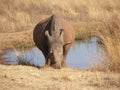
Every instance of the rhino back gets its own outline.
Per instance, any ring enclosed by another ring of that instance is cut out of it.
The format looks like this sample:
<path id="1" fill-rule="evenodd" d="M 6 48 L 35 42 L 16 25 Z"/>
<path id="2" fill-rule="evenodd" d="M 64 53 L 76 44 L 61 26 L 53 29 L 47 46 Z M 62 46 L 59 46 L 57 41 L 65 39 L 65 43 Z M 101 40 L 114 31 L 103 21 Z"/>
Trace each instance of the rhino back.
<path id="1" fill-rule="evenodd" d="M 65 44 L 69 43 L 73 43 L 75 38 L 75 32 L 73 27 L 72 24 L 64 20 L 61 20 L 61 24 L 64 30 L 64 42 Z"/>

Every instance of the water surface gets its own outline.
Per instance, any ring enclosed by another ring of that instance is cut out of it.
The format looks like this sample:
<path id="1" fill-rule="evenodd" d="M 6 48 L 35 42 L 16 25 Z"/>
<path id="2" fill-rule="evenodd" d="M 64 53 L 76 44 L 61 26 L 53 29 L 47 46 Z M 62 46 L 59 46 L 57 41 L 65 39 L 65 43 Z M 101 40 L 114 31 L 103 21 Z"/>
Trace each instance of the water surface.
<path id="1" fill-rule="evenodd" d="M 99 61 L 100 60 L 104 58 L 105 56 L 103 49 L 97 44 L 97 38 L 93 37 L 95 38 L 91 38 L 91 40 L 82 42 L 83 41 L 76 41 L 71 48 L 69 52 L 67 58 L 67 62 L 66 60 L 68 67 L 74 68 L 78 68 L 83 69 L 89 68 L 98 63 Z M 28 64 L 29 64 L 33 65 L 38 66 L 40 67 L 45 65 L 45 59 L 42 53 L 37 47 L 34 47 L 28 50 L 23 50 L 18 52 L 20 52 L 19 57 L 22 61 Z M 6 55 L 5 53 L 2 57 L 6 58 L 11 62 L 6 62 L 3 64 L 18 64 L 18 58 L 16 54 L 13 50 L 7 50 Z"/>

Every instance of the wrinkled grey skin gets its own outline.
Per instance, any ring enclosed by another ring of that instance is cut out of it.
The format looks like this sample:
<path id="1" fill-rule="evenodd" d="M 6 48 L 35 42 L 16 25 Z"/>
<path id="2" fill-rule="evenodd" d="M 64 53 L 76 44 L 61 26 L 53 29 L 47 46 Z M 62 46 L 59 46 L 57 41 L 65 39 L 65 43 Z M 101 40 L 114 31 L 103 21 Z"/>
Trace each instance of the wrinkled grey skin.
<path id="1" fill-rule="evenodd" d="M 54 15 L 53 15 L 47 19 L 40 22 L 35 26 L 33 33 L 33 38 L 36 45 L 43 53 L 45 57 L 46 61 L 46 65 L 51 66 L 55 67 L 53 68 L 58 68 L 65 67 L 66 65 L 66 60 L 67 54 L 73 42 L 74 42 L 74 38 L 75 36 L 73 27 L 71 25 L 65 21 L 60 19 Z"/>

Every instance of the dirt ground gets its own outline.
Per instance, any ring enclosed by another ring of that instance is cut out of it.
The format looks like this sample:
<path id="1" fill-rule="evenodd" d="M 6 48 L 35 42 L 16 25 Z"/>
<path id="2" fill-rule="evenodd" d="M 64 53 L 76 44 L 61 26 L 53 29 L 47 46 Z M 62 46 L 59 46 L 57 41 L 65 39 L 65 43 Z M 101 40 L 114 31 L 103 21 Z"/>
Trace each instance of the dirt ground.
<path id="1" fill-rule="evenodd" d="M 118 72 L 109 72 L 86 70 L 80 70 L 68 68 L 58 69 L 53 69 L 49 67 L 41 68 L 40 69 L 32 66 L 14 65 L 7 66 L 5 65 L 0 65 L 0 90 L 120 90 L 120 73 Z"/>

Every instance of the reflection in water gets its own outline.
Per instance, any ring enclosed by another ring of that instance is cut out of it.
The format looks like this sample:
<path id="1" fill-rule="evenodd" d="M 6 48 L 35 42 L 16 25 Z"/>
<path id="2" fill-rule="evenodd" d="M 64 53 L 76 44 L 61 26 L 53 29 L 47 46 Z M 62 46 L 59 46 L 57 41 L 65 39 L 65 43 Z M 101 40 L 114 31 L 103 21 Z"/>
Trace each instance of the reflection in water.
<path id="1" fill-rule="evenodd" d="M 11 50 L 7 50 L 6 54 L 1 57 L 8 59 L 7 60 L 10 62 L 4 62 L 4 64 L 18 64 L 18 58 L 15 53 Z"/>
<path id="2" fill-rule="evenodd" d="M 76 68 L 82 68 L 82 69 L 91 67 L 93 64 L 97 63 L 97 61 L 104 57 L 104 53 L 101 47 L 98 46 L 97 42 L 97 38 L 92 38 L 91 41 L 87 42 L 82 42 L 76 41 L 71 48 L 68 54 L 67 59 L 67 64 L 69 67 Z M 28 63 L 32 65 L 39 66 L 44 66 L 45 62 L 45 59 L 42 53 L 38 48 L 35 47 L 30 50 L 22 51 L 21 50 L 21 55 L 20 53 L 19 57 L 23 62 Z M 13 50 L 8 50 L 5 55 L 4 55 L 1 57 L 7 58 L 11 61 L 10 62 L 6 62 L 3 64 L 18 64 L 18 58 L 16 54 L 15 54 Z"/>
<path id="3" fill-rule="evenodd" d="M 36 66 L 43 66 L 45 63 L 45 59 L 41 51 L 36 47 L 35 47 L 30 50 L 26 51 L 20 55 L 20 57 L 24 62 L 29 63 Z"/>
<path id="4" fill-rule="evenodd" d="M 67 61 L 67 65 L 70 67 L 76 68 L 80 68 L 85 69 L 91 67 L 99 62 L 99 60 L 103 59 L 105 56 L 105 55 L 103 51 L 102 47 L 100 47 L 97 43 L 97 38 L 93 38 L 89 41 L 85 42 L 78 42 L 80 41 L 75 42 L 75 43 L 72 48 L 71 48 L 69 53 L 68 54 Z"/>
<path id="5" fill-rule="evenodd" d="M 5 55 L 1 56 L 8 59 L 9 61 L 10 59 L 10 62 L 6 62 L 3 64 L 18 64 L 19 63 L 18 60 L 19 57 L 19 60 L 23 60 L 21 61 L 24 62 L 24 63 L 33 65 L 38 66 L 43 66 L 45 64 L 45 60 L 43 55 L 41 51 L 36 47 L 33 48 L 29 50 L 23 51 L 22 50 L 19 56 L 17 57 L 17 56 L 13 50 L 8 50 Z"/>

